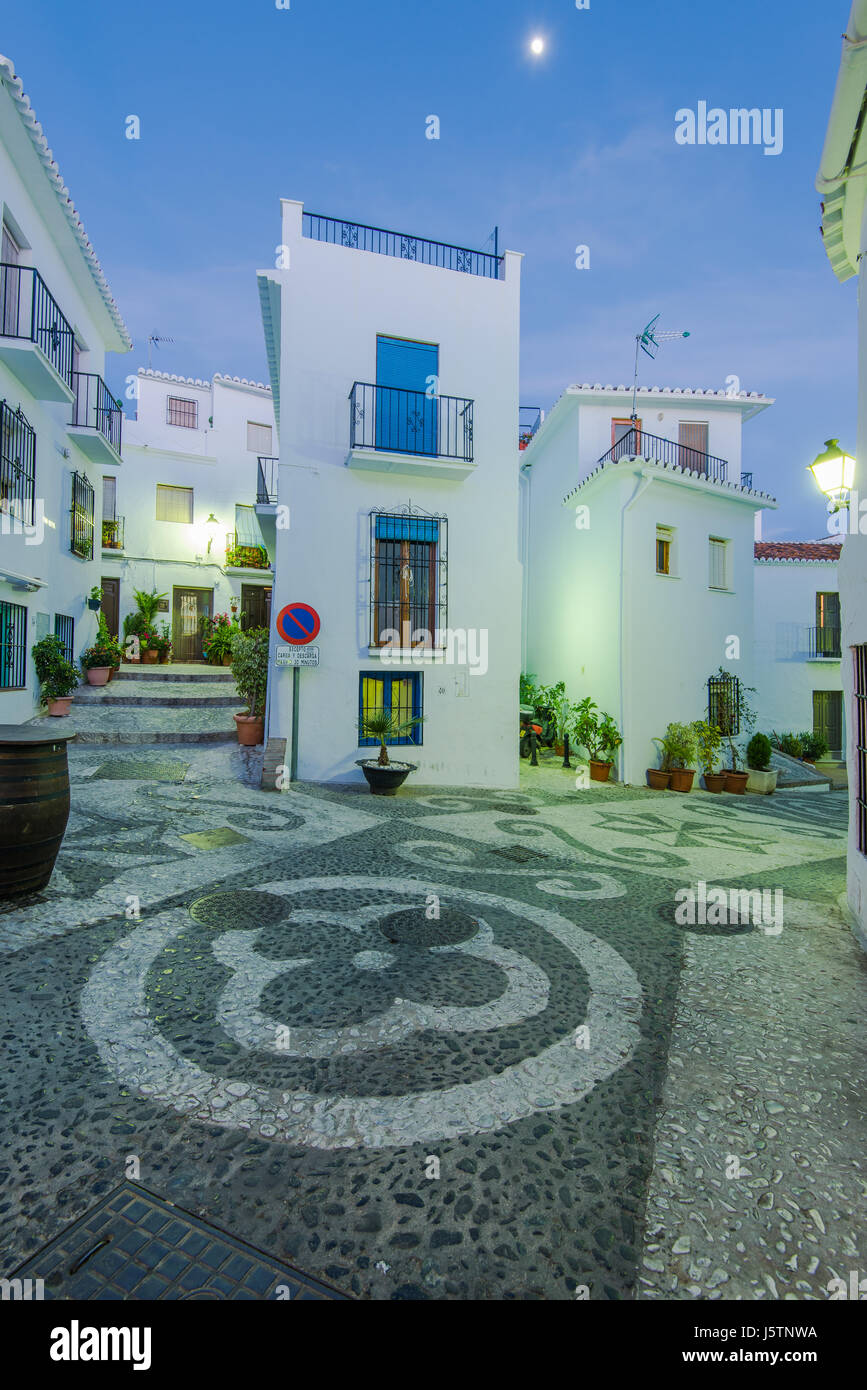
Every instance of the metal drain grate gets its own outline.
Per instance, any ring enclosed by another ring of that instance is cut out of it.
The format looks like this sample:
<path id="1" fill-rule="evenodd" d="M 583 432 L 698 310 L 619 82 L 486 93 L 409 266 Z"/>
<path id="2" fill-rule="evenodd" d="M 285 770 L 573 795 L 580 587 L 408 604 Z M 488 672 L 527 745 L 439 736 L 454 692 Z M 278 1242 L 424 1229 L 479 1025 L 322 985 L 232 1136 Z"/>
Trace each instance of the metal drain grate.
<path id="1" fill-rule="evenodd" d="M 516 863 L 523 864 L 535 859 L 545 859 L 549 857 L 547 854 L 518 845 L 514 845 L 493 850 L 492 853 Z"/>
<path id="2" fill-rule="evenodd" d="M 103 1300 L 343 1300 L 348 1297 L 133 1184 L 126 1183 L 115 1190 L 22 1265 L 10 1278 L 43 1279 L 45 1299 Z"/>

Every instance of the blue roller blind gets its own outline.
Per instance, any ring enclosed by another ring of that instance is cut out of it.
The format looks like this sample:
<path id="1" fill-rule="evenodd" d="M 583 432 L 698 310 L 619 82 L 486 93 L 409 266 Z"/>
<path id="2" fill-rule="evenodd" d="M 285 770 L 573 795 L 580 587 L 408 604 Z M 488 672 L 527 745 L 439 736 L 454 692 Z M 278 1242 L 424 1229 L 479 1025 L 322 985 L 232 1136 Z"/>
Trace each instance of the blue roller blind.
<path id="1" fill-rule="evenodd" d="M 387 515 L 383 515 L 376 518 L 376 539 L 381 540 L 431 542 L 436 543 L 439 536 L 439 524 L 436 519 L 422 518 L 409 518 Z"/>

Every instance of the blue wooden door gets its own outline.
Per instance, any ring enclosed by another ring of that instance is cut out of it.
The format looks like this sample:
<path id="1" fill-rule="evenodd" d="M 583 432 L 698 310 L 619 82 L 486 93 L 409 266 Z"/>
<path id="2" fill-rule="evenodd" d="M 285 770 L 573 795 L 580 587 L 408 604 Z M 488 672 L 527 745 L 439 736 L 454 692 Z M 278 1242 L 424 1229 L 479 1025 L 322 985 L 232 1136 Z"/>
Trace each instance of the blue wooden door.
<path id="1" fill-rule="evenodd" d="M 418 454 L 438 454 L 438 347 L 431 344 L 379 336 L 377 342 L 376 407 L 376 448 Z"/>

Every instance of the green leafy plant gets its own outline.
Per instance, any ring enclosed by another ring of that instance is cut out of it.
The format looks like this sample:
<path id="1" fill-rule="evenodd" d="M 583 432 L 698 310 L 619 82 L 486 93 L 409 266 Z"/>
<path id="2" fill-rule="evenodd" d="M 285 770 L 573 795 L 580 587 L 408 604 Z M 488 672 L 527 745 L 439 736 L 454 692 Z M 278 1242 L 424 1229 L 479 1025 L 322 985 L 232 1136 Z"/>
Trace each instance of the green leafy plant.
<path id="1" fill-rule="evenodd" d="M 115 654 L 110 643 L 103 646 L 98 643 L 82 652 L 80 660 L 82 669 L 86 670 L 98 668 L 112 668 L 115 663 Z"/>
<path id="2" fill-rule="evenodd" d="M 206 620 L 207 626 L 203 625 L 203 635 L 202 642 L 203 652 L 211 664 L 221 664 L 224 658 L 232 655 L 234 635 L 242 630 L 236 616 L 230 617 L 228 613 L 222 613 Z"/>
<path id="3" fill-rule="evenodd" d="M 388 741 L 394 742 L 404 737 L 423 721 L 424 716 L 403 717 L 389 710 L 382 709 L 373 712 L 362 718 L 360 725 L 361 737 L 366 738 L 375 738 L 380 740 L 380 750 L 378 761 L 379 766 L 388 766 L 390 762 L 387 746 Z"/>
<path id="4" fill-rule="evenodd" d="M 91 588 L 89 596 L 90 601 L 97 602 L 101 602 L 103 594 L 100 586 L 96 585 Z"/>
<path id="5" fill-rule="evenodd" d="M 653 739 L 661 748 L 661 769 L 666 772 L 676 769 L 688 768 L 696 756 L 696 737 L 694 725 L 674 722 L 668 725 L 664 737 Z"/>
<path id="6" fill-rule="evenodd" d="M 591 761 L 613 763 L 617 749 L 623 742 L 622 737 L 613 718 L 604 711 L 599 711 L 598 707 L 590 697 L 586 698 L 573 708 L 572 725 L 573 739 L 575 743 L 585 748 Z"/>
<path id="7" fill-rule="evenodd" d="M 165 601 L 168 597 L 167 593 L 159 594 L 155 589 L 149 592 L 136 590 L 133 591 L 138 610 L 146 626 L 150 628 L 154 623 L 161 602 Z"/>
<path id="8" fill-rule="evenodd" d="M 692 727 L 695 735 L 697 752 L 703 773 L 706 777 L 713 774 L 716 769 L 723 741 L 723 737 L 718 727 L 705 720 L 693 722 Z"/>
<path id="9" fill-rule="evenodd" d="M 771 735 L 772 746 L 788 756 L 798 759 L 803 758 L 803 744 L 800 736 L 793 733 L 787 733 L 779 734 L 774 730 Z"/>
<path id="10" fill-rule="evenodd" d="M 720 732 L 728 743 L 731 762 L 731 771 L 739 771 L 740 753 L 734 741 L 735 735 L 728 731 L 737 726 L 742 734 L 748 734 L 755 725 L 756 715 L 748 697 L 756 694 L 755 688 L 746 686 L 739 680 L 732 682 L 730 673 L 721 665 L 715 675 L 723 684 L 717 695 Z"/>
<path id="11" fill-rule="evenodd" d="M 63 644 L 58 636 L 51 634 L 44 637 L 32 647 L 31 652 L 41 689 L 40 696 L 42 703 L 46 704 L 72 694 L 79 684 L 79 673 L 75 666 L 65 657 Z"/>
<path id="12" fill-rule="evenodd" d="M 269 647 L 269 634 L 267 629 L 259 628 L 242 632 L 239 628 L 234 631 L 232 641 L 233 673 L 238 693 L 248 706 L 248 716 L 261 718 L 264 714 L 268 675 Z"/>
<path id="13" fill-rule="evenodd" d="M 769 770 L 772 751 L 771 740 L 765 735 L 757 732 L 751 739 L 746 749 L 747 767 L 756 771 L 765 771 Z"/>
<path id="14" fill-rule="evenodd" d="M 538 698 L 539 689 L 535 673 L 522 672 L 520 677 L 519 696 L 519 700 L 520 704 L 535 708 Z"/>
<path id="15" fill-rule="evenodd" d="M 818 761 L 826 757 L 829 751 L 829 745 L 827 740 L 821 733 L 813 732 L 804 732 L 798 736 L 802 746 L 802 758 L 812 761 Z"/>

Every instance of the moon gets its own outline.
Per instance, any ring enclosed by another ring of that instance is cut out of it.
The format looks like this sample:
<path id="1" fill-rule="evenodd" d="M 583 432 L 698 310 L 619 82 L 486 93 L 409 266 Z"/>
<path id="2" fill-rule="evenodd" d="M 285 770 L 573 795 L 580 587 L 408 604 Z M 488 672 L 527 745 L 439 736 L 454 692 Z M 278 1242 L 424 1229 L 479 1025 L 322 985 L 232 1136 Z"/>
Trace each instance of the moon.
<path id="1" fill-rule="evenodd" d="M 545 40 L 541 37 L 536 37 L 532 39 L 530 46 L 532 53 L 537 56 L 543 53 L 545 49 Z"/>

